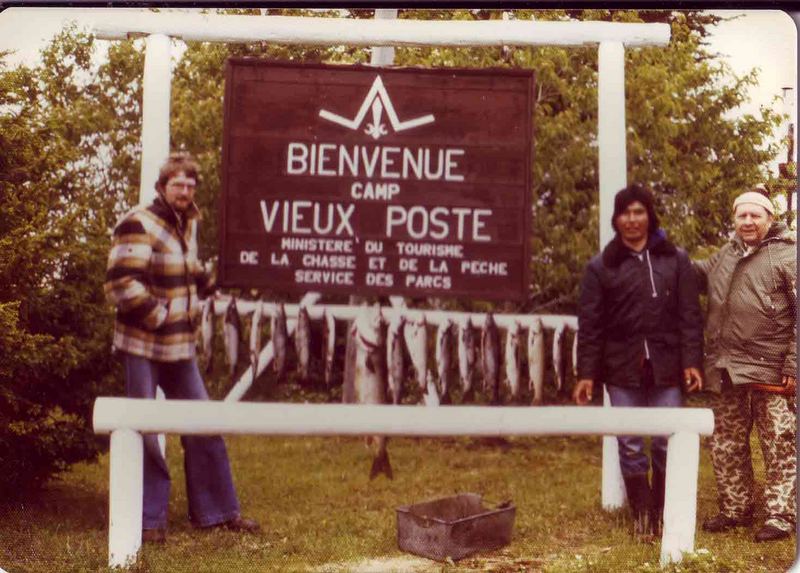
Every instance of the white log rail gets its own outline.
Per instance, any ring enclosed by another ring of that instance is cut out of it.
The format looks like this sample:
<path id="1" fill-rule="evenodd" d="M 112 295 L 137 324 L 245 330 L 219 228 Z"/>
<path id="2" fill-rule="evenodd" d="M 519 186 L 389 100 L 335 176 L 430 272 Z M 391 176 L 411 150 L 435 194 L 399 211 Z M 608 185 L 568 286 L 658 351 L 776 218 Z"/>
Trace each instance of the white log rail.
<path id="1" fill-rule="evenodd" d="M 693 552 L 696 521 L 696 501 L 699 464 L 699 436 L 713 433 L 713 413 L 710 409 L 678 408 L 519 407 L 452 406 L 447 408 L 383 405 L 279 404 L 178 400 L 161 401 L 102 397 L 95 401 L 93 424 L 96 434 L 111 434 L 109 545 L 109 563 L 111 567 L 129 565 L 135 561 L 141 544 L 141 503 L 133 501 L 142 499 L 141 480 L 132 478 L 142 474 L 141 433 L 162 432 L 181 434 L 255 434 L 277 436 L 357 436 L 362 435 L 423 436 L 630 435 L 669 435 L 664 520 L 661 549 L 661 564 L 682 560 L 684 553 Z"/>
<path id="2" fill-rule="evenodd" d="M 373 46 L 576 46 L 596 45 L 605 42 L 620 43 L 629 47 L 666 45 L 670 38 L 670 28 L 668 24 L 562 21 L 507 20 L 471 21 L 398 19 L 394 20 L 315 17 L 259 16 L 204 13 L 147 12 L 132 10 L 126 15 L 121 9 L 92 11 L 93 29 L 98 39 L 115 40 L 151 34 L 164 34 L 187 41 L 205 41 L 229 43 L 246 43 L 264 41 L 282 44 Z"/>

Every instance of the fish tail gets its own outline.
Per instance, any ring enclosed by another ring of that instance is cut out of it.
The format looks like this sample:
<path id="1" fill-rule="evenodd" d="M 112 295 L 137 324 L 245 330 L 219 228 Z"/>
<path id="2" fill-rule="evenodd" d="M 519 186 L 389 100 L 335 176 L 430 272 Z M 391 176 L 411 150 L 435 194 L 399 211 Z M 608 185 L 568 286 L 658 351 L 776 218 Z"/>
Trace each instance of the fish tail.
<path id="1" fill-rule="evenodd" d="M 393 472 L 388 455 L 388 451 L 383 447 L 374 458 L 370 472 L 370 481 L 380 474 L 384 474 L 389 479 L 393 479 Z"/>

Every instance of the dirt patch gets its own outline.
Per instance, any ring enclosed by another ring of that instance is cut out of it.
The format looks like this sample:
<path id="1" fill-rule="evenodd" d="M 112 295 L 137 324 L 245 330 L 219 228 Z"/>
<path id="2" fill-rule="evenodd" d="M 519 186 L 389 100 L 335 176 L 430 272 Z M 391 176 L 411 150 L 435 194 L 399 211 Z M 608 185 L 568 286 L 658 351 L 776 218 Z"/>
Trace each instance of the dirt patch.
<path id="1" fill-rule="evenodd" d="M 441 570 L 441 564 L 424 558 L 409 556 L 400 556 L 398 557 L 382 558 L 340 563 L 328 564 L 312 569 L 312 571 L 323 573 L 372 573 L 381 572 L 404 573 L 433 573 Z"/>
<path id="2" fill-rule="evenodd" d="M 311 570 L 320 573 L 439 573 L 447 564 L 412 556 L 382 558 L 323 565 Z M 514 573 L 518 572 L 533 573 L 540 571 L 544 564 L 544 560 L 538 559 L 518 559 L 498 557 L 492 558 L 467 558 L 456 563 L 449 564 L 453 571 L 457 571 L 461 573 Z"/>

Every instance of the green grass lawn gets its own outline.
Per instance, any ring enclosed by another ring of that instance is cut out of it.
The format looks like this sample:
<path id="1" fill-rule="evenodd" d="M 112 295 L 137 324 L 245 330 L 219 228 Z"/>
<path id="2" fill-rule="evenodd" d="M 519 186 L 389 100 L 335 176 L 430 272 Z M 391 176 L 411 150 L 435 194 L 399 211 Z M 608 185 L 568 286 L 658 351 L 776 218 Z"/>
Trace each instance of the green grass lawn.
<path id="1" fill-rule="evenodd" d="M 388 445 L 396 479 L 368 479 L 370 456 L 360 438 L 305 438 L 227 437 L 227 443 L 244 514 L 260 521 L 265 530 L 259 535 L 241 536 L 225 532 L 193 530 L 187 521 L 181 447 L 176 436 L 169 436 L 168 457 L 173 476 L 168 544 L 145 547 L 135 571 L 199 573 L 217 571 L 452 571 L 643 572 L 658 571 L 659 543 L 635 543 L 627 533 L 630 525 L 622 512 L 607 513 L 600 508 L 600 438 L 512 438 L 505 445 L 477 439 L 392 439 Z M 106 570 L 108 514 L 108 455 L 103 455 L 97 464 L 80 464 L 48 486 L 35 500 L 0 507 L 0 566 L 10 573 L 37 572 L 93 572 Z M 512 543 L 502 550 L 467 558 L 455 564 L 439 563 L 403 554 L 396 546 L 395 506 L 451 495 L 457 492 L 478 492 L 490 501 L 512 499 L 518 510 Z M 697 529 L 696 554 L 668 571 L 739 572 L 786 572 L 795 555 L 795 539 L 768 544 L 753 544 L 749 529 L 711 536 Z M 713 475 L 705 446 L 701 452 L 698 522 L 716 511 Z"/>

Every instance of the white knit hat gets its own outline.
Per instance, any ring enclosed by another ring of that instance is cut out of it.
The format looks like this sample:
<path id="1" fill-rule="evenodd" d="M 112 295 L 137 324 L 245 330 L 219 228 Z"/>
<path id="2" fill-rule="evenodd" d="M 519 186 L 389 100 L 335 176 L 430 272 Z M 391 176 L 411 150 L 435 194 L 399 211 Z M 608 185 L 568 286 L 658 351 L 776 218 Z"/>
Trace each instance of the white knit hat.
<path id="1" fill-rule="evenodd" d="M 736 198 L 733 205 L 734 213 L 740 204 L 754 204 L 763 207 L 769 214 L 774 215 L 774 206 L 770 200 L 767 197 L 760 193 L 755 191 L 749 191 L 744 193 L 743 193 Z"/>

